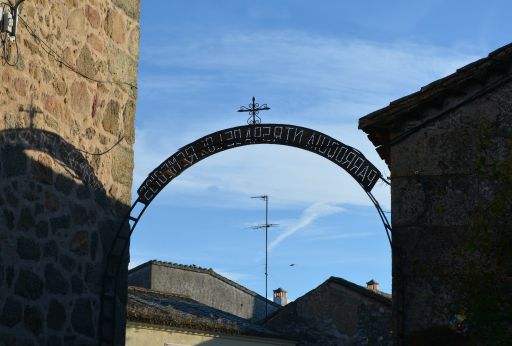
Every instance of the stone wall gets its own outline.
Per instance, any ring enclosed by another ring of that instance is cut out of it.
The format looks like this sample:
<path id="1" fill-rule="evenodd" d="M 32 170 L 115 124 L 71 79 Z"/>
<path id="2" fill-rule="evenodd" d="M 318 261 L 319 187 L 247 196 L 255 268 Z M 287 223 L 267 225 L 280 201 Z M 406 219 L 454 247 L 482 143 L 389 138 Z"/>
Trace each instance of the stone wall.
<path id="1" fill-rule="evenodd" d="M 391 299 L 365 289 L 354 284 L 338 278 L 331 278 L 315 289 L 287 305 L 268 320 L 264 325 L 270 328 L 298 341 L 297 346 L 351 345 L 391 345 L 392 340 L 391 329 Z"/>
<path id="2" fill-rule="evenodd" d="M 458 69 L 452 74 L 422 87 L 419 91 L 391 102 L 389 106 L 371 113 L 359 120 L 359 128 L 365 131 L 380 155 L 390 167 L 391 175 L 393 254 L 393 307 L 394 333 L 396 345 L 439 345 L 443 344 L 508 345 L 512 339 L 512 238 L 512 99 L 512 43 L 492 51 L 488 56 Z"/>
<path id="3" fill-rule="evenodd" d="M 427 125 L 391 148 L 393 241 L 396 246 L 393 257 L 393 283 L 397 313 L 400 317 L 398 329 L 407 338 L 429 338 L 438 327 L 449 328 L 449 320 L 456 314 L 465 313 L 473 322 L 473 332 L 482 333 L 482 329 L 496 329 L 491 333 L 497 335 L 507 329 L 499 319 L 510 319 L 510 270 L 512 263 L 506 253 L 510 251 L 510 221 L 510 203 L 507 199 L 511 192 L 512 124 L 512 84 L 508 83 L 448 113 L 438 120 Z M 481 335 L 477 338 L 488 338 Z M 505 314 L 498 313 L 502 309 Z"/>
<path id="4" fill-rule="evenodd" d="M 134 124 L 136 94 L 139 29 L 139 2 L 114 0 L 73 0 L 63 1 L 35 0 L 25 2 L 21 7 L 17 36 L 19 59 L 16 66 L 0 65 L 0 223 L 0 345 L 97 345 L 99 332 L 102 278 L 108 249 L 130 202 L 133 162 Z M 16 56 L 15 46 L 10 44 L 12 58 Z"/>
<path id="5" fill-rule="evenodd" d="M 259 321 L 265 319 L 265 298 L 229 280 L 210 270 L 196 267 L 179 265 L 156 261 L 152 261 L 130 270 L 128 277 L 128 284 L 150 289 L 184 295 L 201 303 L 243 318 Z M 268 315 L 277 310 L 280 306 L 268 300 Z"/>
<path id="6" fill-rule="evenodd" d="M 133 270 L 128 271 L 128 285 L 139 287 L 151 289 L 152 285 L 152 265 L 147 265 L 138 267 Z"/>

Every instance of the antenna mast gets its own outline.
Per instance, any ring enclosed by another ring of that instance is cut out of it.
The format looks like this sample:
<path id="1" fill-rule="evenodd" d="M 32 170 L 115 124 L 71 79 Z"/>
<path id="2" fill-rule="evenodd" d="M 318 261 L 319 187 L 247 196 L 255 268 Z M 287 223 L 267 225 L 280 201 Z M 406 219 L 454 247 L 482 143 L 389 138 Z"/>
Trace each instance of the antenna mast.
<path id="1" fill-rule="evenodd" d="M 258 229 L 265 228 L 265 299 L 265 317 L 268 318 L 268 228 L 278 226 L 277 224 L 268 224 L 268 195 L 263 195 L 259 196 L 254 196 L 250 198 L 261 199 L 265 201 L 265 224 L 252 227 L 254 229 Z"/>

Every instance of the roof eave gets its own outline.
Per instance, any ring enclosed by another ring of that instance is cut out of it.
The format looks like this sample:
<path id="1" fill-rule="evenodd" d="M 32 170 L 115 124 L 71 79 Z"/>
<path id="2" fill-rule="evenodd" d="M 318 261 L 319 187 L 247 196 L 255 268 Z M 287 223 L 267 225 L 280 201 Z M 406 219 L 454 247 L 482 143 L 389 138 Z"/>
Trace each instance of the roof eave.
<path id="1" fill-rule="evenodd" d="M 448 107 L 447 100 L 451 98 L 458 97 L 467 93 L 471 85 L 483 88 L 491 76 L 499 75 L 503 78 L 510 77 L 505 72 L 509 70 L 512 60 L 512 43 L 493 51 L 485 58 L 480 59 L 461 68 L 452 74 L 428 84 L 416 92 L 391 102 L 388 106 L 360 118 L 358 128 L 364 131 L 377 149 L 380 156 L 389 164 L 390 158 L 390 144 L 394 129 L 398 128 L 403 121 L 416 118 L 421 121 L 421 114 L 427 109 L 435 108 L 441 113 L 444 107 Z"/>

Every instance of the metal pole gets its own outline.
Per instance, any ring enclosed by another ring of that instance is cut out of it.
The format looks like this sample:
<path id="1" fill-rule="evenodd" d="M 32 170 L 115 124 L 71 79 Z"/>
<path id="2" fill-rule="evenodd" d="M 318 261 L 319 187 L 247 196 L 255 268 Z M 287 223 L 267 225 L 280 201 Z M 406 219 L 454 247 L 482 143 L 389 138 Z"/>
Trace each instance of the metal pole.
<path id="1" fill-rule="evenodd" d="M 252 110 L 252 115 L 253 121 L 252 119 L 252 124 L 256 124 L 256 113 L 255 109 L 257 108 L 255 102 L 255 98 L 253 95 L 252 102 L 252 106 L 253 112 Z"/>
<path id="2" fill-rule="evenodd" d="M 268 318 L 268 228 L 270 227 L 277 226 L 277 224 L 268 224 L 268 195 L 263 195 L 259 196 L 254 196 L 250 198 L 257 198 L 265 200 L 265 224 L 252 227 L 254 229 L 258 229 L 265 228 L 265 317 Z"/>
<path id="3" fill-rule="evenodd" d="M 265 195 L 266 209 L 265 230 L 265 295 L 266 293 L 265 298 L 266 298 L 265 302 L 266 318 L 268 317 L 268 226 L 269 228 L 268 219 L 268 195 Z"/>

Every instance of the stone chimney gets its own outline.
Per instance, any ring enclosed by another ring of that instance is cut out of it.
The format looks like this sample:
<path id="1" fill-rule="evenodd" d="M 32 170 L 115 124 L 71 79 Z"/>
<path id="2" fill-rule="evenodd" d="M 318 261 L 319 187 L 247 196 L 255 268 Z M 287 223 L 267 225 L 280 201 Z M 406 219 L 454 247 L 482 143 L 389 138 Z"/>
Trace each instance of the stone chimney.
<path id="1" fill-rule="evenodd" d="M 287 291 L 281 288 L 279 288 L 273 291 L 273 301 L 278 304 L 282 306 L 285 306 L 287 303 Z"/>
<path id="2" fill-rule="evenodd" d="M 366 283 L 367 285 L 367 289 L 371 290 L 376 292 L 379 291 L 378 288 L 378 282 L 377 282 L 373 279 L 370 280 L 370 281 Z"/>

